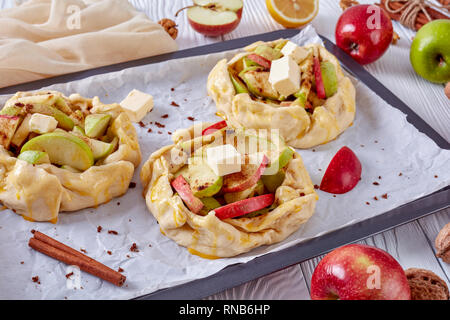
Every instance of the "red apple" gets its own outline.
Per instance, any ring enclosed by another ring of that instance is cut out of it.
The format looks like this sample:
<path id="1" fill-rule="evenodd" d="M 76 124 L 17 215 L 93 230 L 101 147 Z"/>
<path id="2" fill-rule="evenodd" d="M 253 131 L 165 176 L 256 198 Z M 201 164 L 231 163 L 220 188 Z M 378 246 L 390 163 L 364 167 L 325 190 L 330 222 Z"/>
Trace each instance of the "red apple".
<path id="1" fill-rule="evenodd" d="M 353 189 L 359 181 L 361 177 L 362 167 L 359 160 L 352 150 L 344 146 L 336 154 L 332 159 L 321 181 L 320 190 L 331 193 L 338 194 L 343 194 Z"/>
<path id="2" fill-rule="evenodd" d="M 216 131 L 221 129 L 227 127 L 227 124 L 225 120 L 218 122 L 206 128 L 202 131 L 202 135 L 206 135 L 211 134 Z"/>
<path id="3" fill-rule="evenodd" d="M 269 60 L 259 55 L 255 54 L 250 54 L 246 57 L 249 59 L 263 67 L 267 69 L 270 69 L 271 65 L 271 60 Z"/>
<path id="4" fill-rule="evenodd" d="M 275 198 L 273 194 L 266 194 L 264 195 L 258 196 L 238 201 L 218 208 L 214 209 L 215 214 L 217 218 L 222 219 L 232 218 L 244 215 L 253 212 L 260 210 L 273 204 Z"/>
<path id="5" fill-rule="evenodd" d="M 207 36 L 216 37 L 233 31 L 239 24 L 241 20 L 243 8 L 243 0 L 194 0 L 194 6 L 188 8 L 187 15 L 190 25 L 198 32 Z"/>
<path id="6" fill-rule="evenodd" d="M 175 179 L 173 180 L 171 184 L 173 188 L 177 191 L 181 198 L 192 212 L 197 213 L 203 208 L 203 202 L 198 198 L 194 196 L 192 190 L 191 190 L 189 185 L 182 175 L 180 175 Z"/>
<path id="7" fill-rule="evenodd" d="M 315 77 L 315 82 L 316 86 L 317 96 L 320 99 L 324 99 L 326 98 L 326 94 L 324 84 L 323 82 L 321 69 L 319 59 L 316 57 L 314 57 L 314 63 L 313 65 Z"/>
<path id="8" fill-rule="evenodd" d="M 393 35 L 393 28 L 391 20 L 383 8 L 373 5 L 357 5 L 349 8 L 343 12 L 338 21 L 336 26 L 335 33 L 336 44 L 342 49 L 350 55 L 358 62 L 363 65 L 371 63 L 380 58 L 388 48 L 392 41 Z"/>
<path id="9" fill-rule="evenodd" d="M 410 288 L 403 269 L 400 265 L 393 257 L 383 250 L 371 246 L 356 244 L 351 244 L 335 249 L 324 257 L 316 267 L 312 276 L 311 283 L 311 300 L 318 300 L 410 300 Z"/>
<path id="10" fill-rule="evenodd" d="M 242 165 L 241 171 L 224 176 L 223 180 L 223 184 L 222 191 L 225 193 L 239 192 L 247 189 L 255 185 L 261 177 L 269 163 L 269 158 L 264 154 L 261 161 L 259 165 L 252 164 L 250 163 Z"/>

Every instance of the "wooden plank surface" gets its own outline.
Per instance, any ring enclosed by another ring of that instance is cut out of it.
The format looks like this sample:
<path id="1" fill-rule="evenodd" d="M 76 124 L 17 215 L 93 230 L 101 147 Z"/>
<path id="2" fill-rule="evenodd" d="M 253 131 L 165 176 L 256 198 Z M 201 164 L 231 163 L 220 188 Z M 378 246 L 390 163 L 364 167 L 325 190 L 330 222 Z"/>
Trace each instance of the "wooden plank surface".
<path id="1" fill-rule="evenodd" d="M 443 92 L 443 86 L 429 83 L 418 77 L 414 72 L 409 62 L 409 49 L 414 33 L 395 22 L 394 28 L 401 38 L 397 45 L 392 46 L 380 60 L 366 67 L 373 75 L 396 94 L 446 139 L 450 141 L 450 104 Z M 374 245 L 385 250 L 395 257 L 404 268 L 413 267 L 425 268 L 433 271 L 449 283 L 450 273 L 450 266 L 435 257 L 434 240 L 440 229 L 450 221 L 450 208 L 424 218 L 366 239 L 360 243 Z M 163 18 L 175 19 L 179 29 L 178 46 L 183 49 L 280 29 L 283 28 L 271 18 L 267 11 L 264 0 L 244 0 L 245 4 L 243 17 L 238 29 L 222 37 L 210 38 L 196 33 L 188 24 L 185 13 L 181 13 L 176 19 L 174 15 L 177 10 L 192 3 L 190 0 L 129 0 L 137 9 L 147 14 L 152 20 L 157 21 Z M 207 299 L 309 299 L 310 278 L 321 256 L 217 294 Z M 318 32 L 334 41 L 334 26 L 341 12 L 337 0 L 320 0 L 319 14 L 312 23 Z M 14 6 L 14 0 L 0 0 L 0 8 L 8 8 Z M 375 1 L 364 0 L 359 3 L 374 3 Z"/>

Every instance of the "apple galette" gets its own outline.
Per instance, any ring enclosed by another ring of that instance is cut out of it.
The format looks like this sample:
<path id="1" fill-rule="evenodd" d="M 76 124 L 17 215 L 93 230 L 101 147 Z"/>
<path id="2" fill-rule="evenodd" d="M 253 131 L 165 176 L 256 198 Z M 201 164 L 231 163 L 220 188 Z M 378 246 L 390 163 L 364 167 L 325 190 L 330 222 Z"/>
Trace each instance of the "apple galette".
<path id="1" fill-rule="evenodd" d="M 248 251 L 256 247 L 275 243 L 281 241 L 294 232 L 313 215 L 318 198 L 300 155 L 290 148 L 276 132 L 268 134 L 266 130 L 256 130 L 232 129 L 223 121 L 211 126 L 204 123 L 195 125 L 188 129 L 177 130 L 173 135 L 174 144 L 163 148 L 153 153 L 142 168 L 141 175 L 147 207 L 157 220 L 162 233 L 182 246 L 187 247 L 189 252 L 205 258 L 231 257 Z"/>
<path id="2" fill-rule="evenodd" d="M 141 156 L 136 131 L 128 117 L 119 104 L 104 105 L 98 98 L 88 99 L 76 94 L 67 97 L 55 91 L 33 93 L 19 92 L 7 101 L 0 114 L 0 200 L 7 207 L 31 221 L 47 221 L 56 222 L 60 211 L 73 211 L 89 207 L 95 207 L 125 193 L 128 189 L 134 170 L 140 164 Z"/>
<path id="3" fill-rule="evenodd" d="M 301 47 L 288 40 L 281 39 L 271 42 L 257 42 L 244 48 L 245 52 L 237 54 L 230 62 L 225 59 L 220 60 L 209 74 L 207 84 L 208 93 L 216 103 L 218 114 L 226 119 L 229 125 L 236 128 L 278 129 L 288 145 L 297 148 L 307 148 L 328 142 L 334 139 L 352 124 L 355 114 L 355 89 L 349 78 L 344 75 L 337 59 L 322 46 L 314 44 Z"/>

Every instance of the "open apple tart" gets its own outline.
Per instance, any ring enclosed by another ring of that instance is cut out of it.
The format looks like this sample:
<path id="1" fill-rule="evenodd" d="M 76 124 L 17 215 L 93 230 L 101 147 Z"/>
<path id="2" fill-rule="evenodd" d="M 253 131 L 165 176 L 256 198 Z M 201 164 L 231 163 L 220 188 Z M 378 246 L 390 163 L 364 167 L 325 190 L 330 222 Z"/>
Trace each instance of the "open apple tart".
<path id="1" fill-rule="evenodd" d="M 267 130 L 256 130 L 232 129 L 223 121 L 211 126 L 205 123 L 198 123 L 188 129 L 177 130 L 172 136 L 175 143 L 154 152 L 143 166 L 141 175 L 147 207 L 157 220 L 162 233 L 180 245 L 188 248 L 189 252 L 205 258 L 231 257 L 248 251 L 256 247 L 275 243 L 283 240 L 295 231 L 312 216 L 318 198 L 300 155 L 284 143 L 283 139 L 277 134 L 267 134 Z"/>
<path id="2" fill-rule="evenodd" d="M 4 205 L 28 220 L 56 222 L 60 211 L 73 211 L 89 207 L 95 207 L 125 193 L 128 189 L 134 170 L 140 164 L 141 156 L 136 131 L 128 117 L 118 104 L 107 105 L 100 102 L 99 98 L 87 99 L 75 93 L 67 97 L 56 91 L 35 92 L 19 92 L 7 101 L 0 114 L 0 200 Z"/>
<path id="3" fill-rule="evenodd" d="M 281 39 L 271 42 L 256 42 L 244 48 L 245 52 L 237 54 L 230 62 L 225 59 L 220 60 L 209 74 L 207 84 L 208 93 L 215 101 L 219 115 L 227 120 L 228 124 L 235 128 L 239 127 L 261 129 L 279 129 L 287 144 L 295 148 L 307 148 L 328 142 L 334 139 L 352 124 L 355 116 L 355 89 L 350 79 L 343 74 L 338 60 L 321 45 L 313 44 L 301 47 L 286 39 Z"/>

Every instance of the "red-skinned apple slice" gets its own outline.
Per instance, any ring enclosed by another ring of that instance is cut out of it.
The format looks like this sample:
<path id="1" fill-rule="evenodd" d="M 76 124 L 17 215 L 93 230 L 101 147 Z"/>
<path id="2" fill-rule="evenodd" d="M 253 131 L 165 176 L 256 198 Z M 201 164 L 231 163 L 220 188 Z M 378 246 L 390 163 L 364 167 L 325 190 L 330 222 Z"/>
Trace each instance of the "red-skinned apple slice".
<path id="1" fill-rule="evenodd" d="M 247 164 L 243 164 L 240 172 L 238 172 L 224 176 L 222 191 L 226 193 L 239 192 L 247 189 L 255 185 L 258 181 L 269 163 L 269 158 L 264 154 L 261 161 L 259 165 L 249 163 Z"/>
<path id="2" fill-rule="evenodd" d="M 359 160 L 352 150 L 344 146 L 336 154 L 332 159 L 321 181 L 320 190 L 330 193 L 339 194 L 345 193 L 353 189 L 361 178 L 362 167 Z"/>
<path id="3" fill-rule="evenodd" d="M 194 30 L 207 36 L 216 37 L 233 31 L 239 24 L 242 16 L 243 4 L 242 0 L 216 0 L 212 1 L 200 0 L 196 0 L 194 6 L 189 7 L 187 12 L 188 20 Z"/>
<path id="4" fill-rule="evenodd" d="M 216 217 L 220 219 L 225 219 L 232 218 L 244 215 L 253 212 L 260 210 L 273 204 L 275 198 L 273 194 L 266 194 L 264 195 L 250 198 L 235 202 L 215 209 L 214 210 Z"/>
<path id="5" fill-rule="evenodd" d="M 322 77 L 322 74 L 319 60 L 316 56 L 314 59 L 314 67 L 315 81 L 316 85 L 317 97 L 320 99 L 325 99 L 326 97 L 325 89 Z"/>
<path id="6" fill-rule="evenodd" d="M 218 122 L 206 128 L 202 131 L 202 135 L 206 135 L 211 134 L 216 131 L 226 127 L 227 125 L 226 121 L 224 120 L 219 122 Z"/>
<path id="7" fill-rule="evenodd" d="M 249 54 L 247 57 L 247 58 L 260 65 L 264 67 L 265 68 L 270 69 L 271 65 L 271 61 L 259 55 L 255 54 Z"/>
<path id="8" fill-rule="evenodd" d="M 177 191 L 181 198 L 192 212 L 197 213 L 203 208 L 203 204 L 201 200 L 193 195 L 193 193 L 189 185 L 182 175 L 181 175 L 177 177 L 177 178 L 173 180 L 171 184 L 173 188 Z"/>

